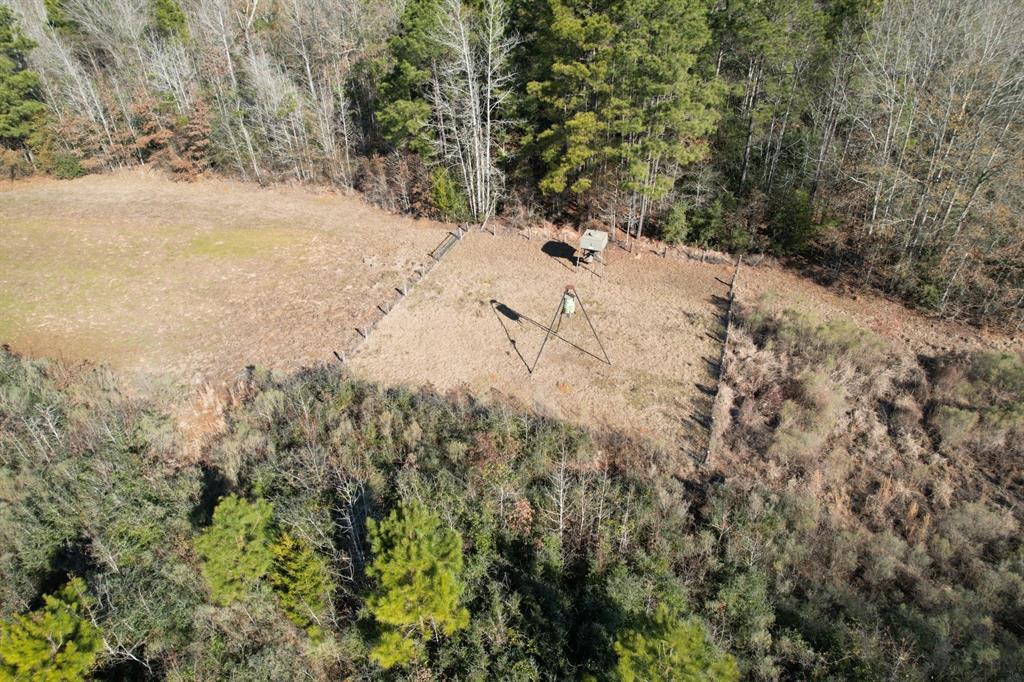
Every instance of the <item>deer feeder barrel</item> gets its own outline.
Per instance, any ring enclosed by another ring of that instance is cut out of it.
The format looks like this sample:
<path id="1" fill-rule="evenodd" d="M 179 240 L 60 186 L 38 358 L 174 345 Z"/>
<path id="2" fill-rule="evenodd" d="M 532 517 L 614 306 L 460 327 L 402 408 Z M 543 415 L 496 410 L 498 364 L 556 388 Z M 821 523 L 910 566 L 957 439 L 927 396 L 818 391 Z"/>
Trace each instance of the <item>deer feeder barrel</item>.
<path id="1" fill-rule="evenodd" d="M 567 316 L 571 316 L 575 313 L 576 307 L 576 299 L 574 294 L 567 291 L 563 294 L 562 307 L 562 313 Z"/>

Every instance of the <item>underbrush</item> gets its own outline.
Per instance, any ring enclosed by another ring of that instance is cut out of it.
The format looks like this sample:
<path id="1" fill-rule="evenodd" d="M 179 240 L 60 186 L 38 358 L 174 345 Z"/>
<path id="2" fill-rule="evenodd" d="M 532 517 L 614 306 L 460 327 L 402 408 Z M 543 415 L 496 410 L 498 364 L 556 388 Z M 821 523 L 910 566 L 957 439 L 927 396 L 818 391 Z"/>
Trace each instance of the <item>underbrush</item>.
<path id="1" fill-rule="evenodd" d="M 506 407 L 486 407 L 464 398 L 383 389 L 351 380 L 337 369 L 320 368 L 282 379 L 257 370 L 232 389 L 220 436 L 210 440 L 197 464 L 182 455 L 186 441 L 158 401 L 129 394 L 107 372 L 22 360 L 4 351 L 0 359 L 0 617 L 14 628 L 16 614 L 36 613 L 43 599 L 76 576 L 85 580 L 85 616 L 101 630 L 105 643 L 96 663 L 100 677 L 142 676 L 175 679 L 337 679 L 341 677 L 403 679 L 533 679 L 615 675 L 615 641 L 629 632 L 645 632 L 659 606 L 682 618 L 701 611 L 672 569 L 687 511 L 625 467 L 632 446 L 621 441 L 612 455 L 576 428 Z M 381 670 L 368 655 L 380 633 L 366 601 L 379 588 L 368 567 L 375 560 L 368 537 L 370 521 L 417 502 L 462 539 L 462 602 L 469 611 L 468 626 L 448 636 L 429 637 L 423 657 L 403 669 Z M 229 527 L 212 531 L 234 513 L 243 531 L 235 547 Z M 260 578 L 264 561 L 281 562 L 285 571 Z M 0 671 L 9 649 L 0 635 Z"/>
<path id="2" fill-rule="evenodd" d="M 1002 358 L 954 362 L 971 386 L 949 381 L 945 363 L 925 368 L 852 329 L 818 326 L 794 316 L 758 315 L 741 310 L 726 386 L 731 417 L 718 463 L 724 475 L 681 482 L 636 463 L 659 461 L 643 444 L 588 433 L 508 405 L 482 405 L 469 398 L 391 390 L 352 380 L 337 368 L 318 368 L 284 378 L 255 370 L 232 389 L 215 436 L 206 435 L 198 461 L 163 400 L 131 394 L 103 370 L 0 357 L 0 628 L 16 622 L 16 614 L 40 614 L 44 597 L 72 584 L 87 592 L 74 605 L 104 638 L 95 662 L 97 676 L 176 679 L 619 679 L 621 666 L 684 639 L 672 655 L 706 663 L 719 679 L 751 679 L 1008 678 L 1023 665 L 1020 643 L 1024 562 L 1017 519 L 990 496 L 983 479 L 935 449 L 937 405 L 978 411 L 978 423 L 1005 423 L 1006 396 L 1019 396 L 1016 363 Z M 458 605 L 469 617 L 457 627 L 406 631 L 425 640 L 412 662 L 385 670 L 379 665 L 381 578 L 373 530 L 404 509 L 416 509 L 458 539 Z M 969 448 L 983 433 L 970 430 L 957 447 Z M 1018 443 L 1016 427 L 1008 427 L 1002 443 Z"/>
<path id="3" fill-rule="evenodd" d="M 814 647 L 849 647 L 851 657 L 836 669 L 845 677 L 963 678 L 1009 679 L 1024 666 L 1019 623 L 1024 615 L 1024 550 L 1020 542 L 1024 376 L 1024 361 L 1016 356 L 985 353 L 920 359 L 901 352 L 875 336 L 839 322 L 820 323 L 792 312 L 771 313 L 756 305 L 738 307 L 726 378 L 729 417 L 715 465 L 733 486 L 772 492 L 801 512 L 801 524 L 776 539 L 787 546 L 772 557 L 769 593 L 792 627 Z"/>

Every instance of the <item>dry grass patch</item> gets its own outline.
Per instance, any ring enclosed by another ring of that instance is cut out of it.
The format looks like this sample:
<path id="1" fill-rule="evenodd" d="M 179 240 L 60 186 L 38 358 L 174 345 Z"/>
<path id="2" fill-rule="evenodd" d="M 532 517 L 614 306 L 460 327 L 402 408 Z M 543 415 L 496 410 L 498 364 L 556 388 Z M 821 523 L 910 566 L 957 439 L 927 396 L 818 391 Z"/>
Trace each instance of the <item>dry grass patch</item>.
<path id="1" fill-rule="evenodd" d="M 200 382 L 233 376 L 250 363 L 285 370 L 332 360 L 334 350 L 343 350 L 356 336 L 355 328 L 371 319 L 376 304 L 387 297 L 413 268 L 427 262 L 427 253 L 444 234 L 444 225 L 391 215 L 369 206 L 357 198 L 286 188 L 265 189 L 226 180 L 176 183 L 144 170 L 70 181 L 31 180 L 3 186 L 0 201 L 0 342 L 27 353 L 104 362 L 118 368 Z"/>
<path id="2" fill-rule="evenodd" d="M 562 254 L 572 250 L 556 243 L 474 233 L 457 245 L 397 310 L 386 318 L 351 362 L 359 373 L 379 381 L 415 386 L 430 385 L 442 391 L 461 389 L 482 396 L 494 393 L 512 397 L 527 406 L 600 432 L 614 430 L 651 442 L 665 454 L 670 467 L 679 463 L 681 448 L 702 457 L 708 432 L 702 423 L 711 410 L 709 391 L 715 386 L 711 363 L 717 363 L 722 343 L 714 335 L 721 329 L 714 297 L 725 298 L 732 268 L 662 258 L 648 254 L 638 258 L 612 246 L 606 269 L 576 271 Z M 612 362 L 605 365 L 601 349 L 580 312 L 560 324 L 559 338 L 550 337 L 534 373 L 530 373 L 565 286 L 574 284 Z M 565 234 L 564 242 L 575 242 L 575 235 Z"/>

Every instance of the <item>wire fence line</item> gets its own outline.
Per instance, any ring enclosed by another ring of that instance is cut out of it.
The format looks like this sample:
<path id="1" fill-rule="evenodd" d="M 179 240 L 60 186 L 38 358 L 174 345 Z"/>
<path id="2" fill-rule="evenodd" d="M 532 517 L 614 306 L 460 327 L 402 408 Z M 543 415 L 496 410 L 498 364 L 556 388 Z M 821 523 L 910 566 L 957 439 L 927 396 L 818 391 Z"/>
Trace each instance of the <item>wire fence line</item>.
<path id="1" fill-rule="evenodd" d="M 355 327 L 355 334 L 349 344 L 341 351 L 334 351 L 335 359 L 344 364 L 360 347 L 378 327 L 381 321 L 399 305 L 419 282 L 423 280 L 452 249 L 455 244 L 461 241 L 468 231 L 467 226 L 459 225 L 454 232 L 449 232 L 438 246 L 429 252 L 430 260 L 426 264 L 417 266 L 407 278 L 397 287 L 392 290 L 393 294 L 373 308 L 372 319 L 363 325 Z"/>
<path id="2" fill-rule="evenodd" d="M 742 263 L 742 256 L 737 256 L 734 272 L 730 285 L 726 309 L 722 346 L 718 364 L 718 370 L 709 418 L 709 430 L 707 447 L 702 465 L 709 465 L 716 445 L 716 416 L 719 411 L 719 405 L 721 393 L 721 385 L 725 378 L 728 343 L 732 327 L 733 307 L 736 296 L 736 285 Z"/>

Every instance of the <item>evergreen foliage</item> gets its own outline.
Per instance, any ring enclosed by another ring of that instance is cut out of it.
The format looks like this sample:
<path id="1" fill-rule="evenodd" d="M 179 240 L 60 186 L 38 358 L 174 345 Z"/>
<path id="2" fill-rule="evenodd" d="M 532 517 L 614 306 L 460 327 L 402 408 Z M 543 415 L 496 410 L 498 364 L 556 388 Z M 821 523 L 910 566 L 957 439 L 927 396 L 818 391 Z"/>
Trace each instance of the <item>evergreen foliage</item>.
<path id="1" fill-rule="evenodd" d="M 1024 665 L 1018 622 L 1024 583 L 1019 507 L 999 504 L 1021 496 L 1012 482 L 1024 443 L 1024 363 L 1014 354 L 950 354 L 920 361 L 851 326 L 737 306 L 725 381 L 733 398 L 716 460 L 731 472 L 725 482 L 697 472 L 684 486 L 645 444 L 588 435 L 580 429 L 506 406 L 377 387 L 353 380 L 332 366 L 284 377 L 257 370 L 245 386 L 244 400 L 225 407 L 226 431 L 209 444 L 203 464 L 182 456 L 169 406 L 121 389 L 109 372 L 20 359 L 0 350 L 0 615 L 7 628 L 46 610 L 31 611 L 56 577 L 81 574 L 95 603 L 76 612 L 103 633 L 97 678 L 240 679 L 380 679 L 687 679 L 835 679 L 1012 679 Z M 980 466 L 1006 486 L 973 476 Z"/>
<path id="2" fill-rule="evenodd" d="M 202 571 L 210 587 L 214 602 L 224 605 L 243 599 L 253 591 L 270 571 L 274 564 L 274 553 L 271 546 L 272 505 L 264 500 L 248 501 L 233 494 L 220 501 L 214 511 L 212 524 L 195 540 L 196 549 L 202 561 Z"/>
<path id="3" fill-rule="evenodd" d="M 0 624 L 0 671 L 7 680 L 31 680 L 35 682 L 73 682 L 86 679 L 94 667 L 103 644 L 102 635 L 89 619 L 86 611 L 94 603 L 86 592 L 85 583 L 79 578 L 74 578 L 54 594 L 43 595 L 44 604 L 40 609 Z"/>
<path id="4" fill-rule="evenodd" d="M 442 527 L 440 519 L 426 511 L 422 505 L 414 503 L 400 506 L 379 523 L 371 519 L 367 524 L 375 560 L 366 572 L 377 581 L 377 589 L 367 600 L 368 609 L 384 630 L 370 655 L 381 667 L 388 668 L 409 663 L 420 655 L 423 642 L 440 634 L 451 635 L 469 625 L 469 612 L 459 603 L 464 587 L 461 574 L 463 569 L 462 540 L 456 531 Z"/>
<path id="5" fill-rule="evenodd" d="M 2 26 L 24 21 L 23 32 L 41 43 L 33 48 L 17 30 L 0 33 L 0 145 L 19 151 L 0 155 L 0 168 L 15 176 L 37 169 L 63 177 L 149 162 L 189 178 L 209 169 L 265 183 L 282 180 L 345 185 L 390 210 L 479 221 L 515 212 L 581 225 L 596 221 L 633 235 L 656 234 L 689 243 L 728 251 L 773 253 L 894 294 L 929 312 L 1017 329 L 1024 325 L 1024 227 L 1022 80 L 1018 78 L 1024 12 L 1018 0 L 535 0 L 391 0 L 255 2 L 240 8 L 231 0 L 41 0 L 6 0 Z"/>
<path id="6" fill-rule="evenodd" d="M 617 671 L 622 682 L 733 682 L 739 679 L 739 671 L 734 658 L 717 652 L 708 640 L 704 627 L 696 619 L 675 617 L 666 607 L 660 607 L 641 628 L 625 630 L 613 645 L 618 658 Z"/>
<path id="7" fill-rule="evenodd" d="M 687 218 L 688 207 L 685 203 L 681 203 L 674 206 L 665 218 L 661 228 L 661 238 L 669 244 L 677 244 L 685 242 L 690 235 L 690 229 Z"/>
<path id="8" fill-rule="evenodd" d="M 39 75 L 27 67 L 28 54 L 36 45 L 25 37 L 15 20 L 14 12 L 6 6 L 0 6 L 0 147 L 20 147 L 25 145 L 39 124 L 44 107 L 35 95 L 39 84 Z"/>
<path id="9" fill-rule="evenodd" d="M 44 6 L 47 25 L 56 32 L 61 35 L 67 36 L 71 35 L 77 31 L 77 26 L 74 21 L 70 18 L 65 7 L 65 0 L 44 0 Z"/>
<path id="10" fill-rule="evenodd" d="M 189 37 L 186 17 L 177 0 L 152 0 L 153 20 L 159 34 L 165 37 L 174 37 L 185 42 Z"/>
<path id="11" fill-rule="evenodd" d="M 327 562 L 303 541 L 285 531 L 271 547 L 274 559 L 273 568 L 269 575 L 269 583 L 277 595 L 283 611 L 294 624 L 310 632 L 311 636 L 317 637 L 321 631 L 320 622 L 329 603 L 334 586 Z"/>
<path id="12" fill-rule="evenodd" d="M 381 81 L 381 95 L 377 114 L 384 138 L 393 148 L 413 151 L 425 157 L 433 156 L 433 135 L 430 130 L 431 108 L 428 98 L 432 64 L 439 58 L 442 49 L 434 39 L 440 20 L 440 0 L 410 0 L 404 7 L 397 32 L 388 42 L 388 60 L 385 66 L 386 72 Z"/>
<path id="13" fill-rule="evenodd" d="M 436 169 L 432 175 L 431 200 L 443 219 L 451 221 L 461 221 L 466 219 L 469 213 L 464 194 L 458 188 L 450 173 L 445 167 L 441 166 Z"/>
<path id="14" fill-rule="evenodd" d="M 697 60 L 710 38 L 704 3 L 694 0 L 636 0 L 602 3 L 549 0 L 550 24 L 542 27 L 540 77 L 526 84 L 539 120 L 545 122 L 533 139 L 546 170 L 538 185 L 543 192 L 580 194 L 591 188 L 610 167 L 618 169 L 607 182 L 621 182 L 626 189 L 649 199 L 662 199 L 671 188 L 680 168 L 706 157 L 707 139 L 716 124 L 717 87 L 699 74 Z"/>

